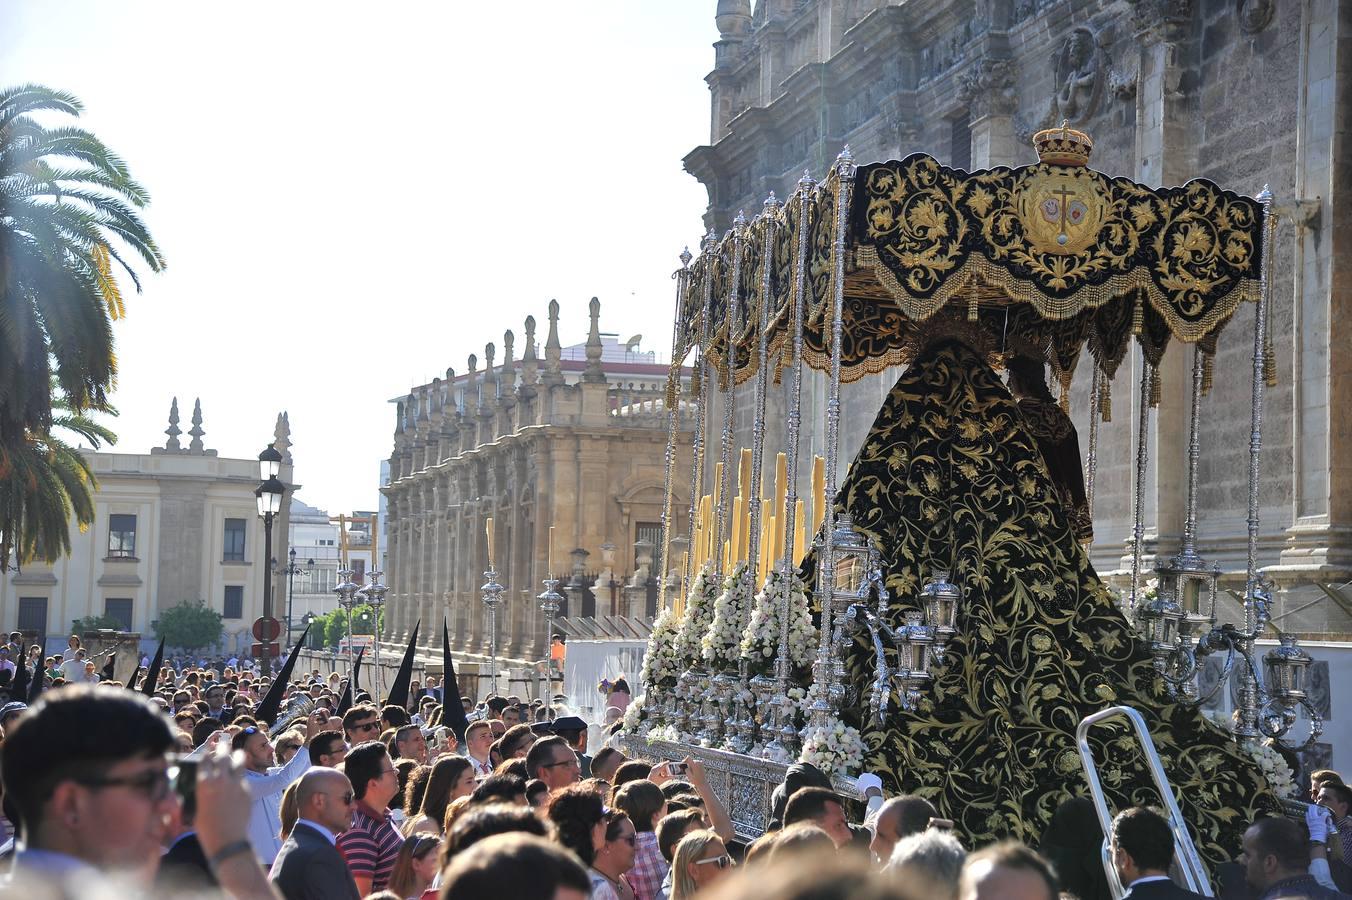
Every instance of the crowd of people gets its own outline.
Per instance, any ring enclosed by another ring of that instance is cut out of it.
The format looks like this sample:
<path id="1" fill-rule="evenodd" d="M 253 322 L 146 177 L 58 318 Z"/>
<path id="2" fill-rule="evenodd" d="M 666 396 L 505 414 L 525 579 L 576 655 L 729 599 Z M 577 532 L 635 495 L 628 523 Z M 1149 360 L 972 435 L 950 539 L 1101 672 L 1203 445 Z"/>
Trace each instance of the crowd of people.
<path id="1" fill-rule="evenodd" d="M 615 740 L 592 749 L 587 722 L 556 704 L 495 696 L 476 704 L 430 680 L 381 705 L 336 677 L 313 673 L 290 680 L 281 713 L 267 707 L 268 680 L 228 666 L 218 670 L 187 664 L 131 691 L 116 683 L 55 685 L 30 705 L 14 700 L 0 708 L 0 777 L 6 842 L 3 891 L 23 898 L 120 896 L 415 900 L 542 898 L 549 900 L 719 900 L 723 898 L 913 898 L 917 900 L 1109 898 L 1097 817 L 1087 799 L 1068 800 L 1039 849 L 1012 843 L 968 849 L 923 796 L 869 797 L 867 806 L 834 791 L 830 778 L 808 764 L 792 765 L 773 797 L 769 829 L 755 840 L 743 841 L 700 762 L 629 758 Z M 1352 858 L 1352 792 L 1332 770 L 1314 772 L 1306 822 L 1276 817 L 1254 822 L 1244 836 L 1243 853 L 1217 883 L 1221 897 L 1338 897 Z M 1170 879 L 1175 852 L 1172 824 L 1151 809 L 1131 807 L 1114 818 L 1107 842 L 1113 870 L 1130 898 L 1196 897 Z"/>

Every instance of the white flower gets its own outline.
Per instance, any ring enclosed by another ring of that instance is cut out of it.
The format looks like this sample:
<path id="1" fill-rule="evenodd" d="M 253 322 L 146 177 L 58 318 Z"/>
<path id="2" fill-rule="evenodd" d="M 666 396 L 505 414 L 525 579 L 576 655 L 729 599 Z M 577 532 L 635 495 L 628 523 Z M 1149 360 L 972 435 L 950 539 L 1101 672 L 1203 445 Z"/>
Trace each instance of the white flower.
<path id="1" fill-rule="evenodd" d="M 758 656 L 766 660 L 774 659 L 780 651 L 781 625 L 780 613 L 783 600 L 783 576 L 777 571 L 772 571 L 763 589 L 756 595 L 750 618 L 742 635 L 740 649 L 743 655 L 753 658 Z M 807 594 L 802 582 L 795 574 L 789 581 L 789 628 L 788 643 L 790 668 L 807 666 L 812 660 L 817 634 L 811 619 Z"/>
<path id="2" fill-rule="evenodd" d="M 632 700 L 625 713 L 623 719 L 622 730 L 627 733 L 640 733 L 645 718 L 644 709 L 647 693 Z"/>
<path id="3" fill-rule="evenodd" d="M 655 621 L 648 644 L 640 676 L 640 680 L 647 690 L 653 690 L 662 682 L 678 677 L 683 668 L 681 659 L 676 652 L 676 637 L 683 623 L 670 608 L 664 608 Z"/>
<path id="4" fill-rule="evenodd" d="M 1281 799 L 1291 799 L 1296 797 L 1299 792 L 1292 771 L 1283 756 L 1270 746 L 1256 743 L 1251 751 L 1253 756 L 1273 792 Z"/>
<path id="5" fill-rule="evenodd" d="M 702 568 L 691 587 L 686 603 L 685 616 L 673 642 L 672 652 L 678 663 L 678 672 L 701 663 L 701 641 L 711 627 L 714 614 L 714 602 L 719 593 L 717 582 L 712 576 L 712 560 Z"/>
<path id="6" fill-rule="evenodd" d="M 857 729 L 838 722 L 833 726 L 820 727 L 809 730 L 804 739 L 798 761 L 812 764 L 829 775 L 850 776 L 859 771 L 863 766 L 865 749 L 861 734 Z"/>
<path id="7" fill-rule="evenodd" d="M 714 601 L 714 613 L 711 625 L 701 638 L 701 654 L 705 662 L 714 666 L 724 663 L 736 662 L 740 654 L 740 639 L 747 620 L 748 610 L 751 603 L 751 580 L 747 572 L 747 562 L 738 562 L 731 574 L 725 579 L 723 592 Z"/>

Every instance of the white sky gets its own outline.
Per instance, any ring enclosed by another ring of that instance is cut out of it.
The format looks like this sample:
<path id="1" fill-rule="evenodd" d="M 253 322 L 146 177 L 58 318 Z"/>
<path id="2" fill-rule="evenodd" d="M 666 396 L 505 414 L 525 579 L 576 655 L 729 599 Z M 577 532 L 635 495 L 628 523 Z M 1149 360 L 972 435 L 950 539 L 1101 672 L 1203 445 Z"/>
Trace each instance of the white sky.
<path id="1" fill-rule="evenodd" d="M 679 159 L 709 137 L 708 72 L 716 33 L 713 0 L 520 0 L 516 2 L 132 2 L 128 0 L 0 0 L 0 85 L 37 82 L 74 92 L 87 107 L 80 121 L 123 157 L 153 197 L 146 216 L 169 267 L 128 300 L 128 318 L 114 326 L 120 363 L 118 449 L 140 453 L 163 443 L 170 397 L 177 394 L 185 433 L 194 397 L 201 396 L 207 445 L 226 456 L 253 457 L 271 440 L 277 411 L 289 410 L 301 499 L 334 512 L 375 506 L 379 460 L 389 454 L 395 410 L 385 401 L 478 353 L 511 327 L 521 356 L 524 316 L 534 314 L 544 341 L 549 298 L 560 300 L 563 344 L 585 340 L 589 297 L 601 298 L 601 330 L 646 337 L 642 348 L 669 355 L 674 270 L 681 247 L 697 245 L 707 196 Z"/>

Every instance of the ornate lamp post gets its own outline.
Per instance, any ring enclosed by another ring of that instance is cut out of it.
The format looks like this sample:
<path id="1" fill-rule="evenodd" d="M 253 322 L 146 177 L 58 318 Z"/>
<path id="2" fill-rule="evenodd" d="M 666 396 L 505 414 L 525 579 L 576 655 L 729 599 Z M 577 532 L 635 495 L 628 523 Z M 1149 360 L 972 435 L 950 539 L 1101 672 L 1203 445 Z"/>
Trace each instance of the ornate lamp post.
<path id="1" fill-rule="evenodd" d="M 356 593 L 360 586 L 350 581 L 355 572 L 351 569 L 340 569 L 337 574 L 341 581 L 333 590 L 337 596 L 339 606 L 346 612 L 347 636 L 347 651 L 349 683 L 353 684 L 355 689 L 355 661 L 353 649 L 353 638 L 352 617 L 353 609 L 357 602 Z"/>
<path id="2" fill-rule="evenodd" d="M 482 600 L 487 612 L 490 643 L 490 659 L 489 664 L 490 692 L 496 692 L 497 684 L 498 651 L 497 638 L 497 611 L 502 602 L 502 596 L 506 588 L 497 581 L 497 572 L 494 565 L 494 526 L 492 517 L 487 517 L 485 525 L 486 545 L 488 561 L 487 568 L 484 574 L 485 582 L 481 587 Z"/>
<path id="3" fill-rule="evenodd" d="M 288 553 L 289 563 L 282 571 L 287 575 L 288 582 L 287 587 L 288 594 L 287 598 L 286 631 L 289 640 L 292 630 L 292 611 L 294 592 L 294 576 L 302 571 L 308 571 L 314 567 L 314 559 L 307 559 L 304 569 L 297 564 L 297 555 L 295 549 L 291 548 Z M 307 626 L 312 619 L 312 616 L 306 620 Z"/>
<path id="4" fill-rule="evenodd" d="M 388 588 L 378 581 L 383 572 L 373 571 L 367 574 L 371 582 L 365 587 L 355 592 L 364 597 L 367 603 L 371 608 L 374 619 L 372 626 L 372 640 L 375 696 L 379 699 L 381 672 L 379 650 L 379 634 L 381 627 L 381 616 Z"/>
<path id="5" fill-rule="evenodd" d="M 259 456 L 261 483 L 255 491 L 258 513 L 264 522 L 265 533 L 264 578 L 263 601 L 263 618 L 269 620 L 273 617 L 271 570 L 272 525 L 274 519 L 280 512 L 286 487 L 278 478 L 283 456 L 270 444 Z M 262 649 L 260 655 L 260 669 L 265 676 L 271 673 L 271 662 L 269 650 L 270 641 L 261 641 Z"/>

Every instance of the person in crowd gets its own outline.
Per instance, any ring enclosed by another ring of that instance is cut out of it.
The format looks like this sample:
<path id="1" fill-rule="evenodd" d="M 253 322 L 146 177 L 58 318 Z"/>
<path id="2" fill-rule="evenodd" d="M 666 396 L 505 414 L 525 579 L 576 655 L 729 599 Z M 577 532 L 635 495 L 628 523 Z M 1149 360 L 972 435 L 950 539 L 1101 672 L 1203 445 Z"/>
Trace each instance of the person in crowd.
<path id="1" fill-rule="evenodd" d="M 1329 769 L 1319 769 L 1312 772 L 1309 777 L 1310 781 L 1309 798 L 1310 802 L 1317 802 L 1318 793 L 1320 788 L 1324 783 L 1329 781 L 1339 784 L 1345 783 L 1341 776 L 1337 771 Z"/>
<path id="2" fill-rule="evenodd" d="M 930 828 L 906 835 L 896 842 L 885 866 L 885 871 L 921 896 L 938 900 L 957 900 L 960 873 L 967 854 L 960 842 L 951 834 L 944 830 Z"/>
<path id="3" fill-rule="evenodd" d="M 1101 856 L 1104 834 L 1092 801 L 1086 797 L 1071 797 L 1058 805 L 1047 828 L 1042 835 L 1038 847 L 1039 852 L 1053 867 L 1064 889 L 1082 900 L 1107 900 L 1111 897 Z"/>
<path id="4" fill-rule="evenodd" d="M 507 706 L 504 707 L 500 717 L 506 729 L 509 730 L 517 725 L 521 724 L 522 716 L 519 701 L 509 697 Z"/>
<path id="5" fill-rule="evenodd" d="M 439 827 L 426 827 L 420 830 L 414 827 L 418 818 L 418 812 L 422 807 L 431 774 L 431 766 L 423 765 L 414 768 L 407 779 L 399 807 L 405 812 L 400 827 L 401 833 L 407 837 L 420 831 L 439 833 Z M 396 768 L 400 761 L 396 760 Z"/>
<path id="6" fill-rule="evenodd" d="M 386 704 L 380 711 L 380 720 L 381 730 L 396 729 L 411 723 L 410 714 L 402 707 L 395 704 Z"/>
<path id="7" fill-rule="evenodd" d="M 687 809 L 669 813 L 660 820 L 655 830 L 659 852 L 667 866 L 667 872 L 657 894 L 658 900 L 670 900 L 673 887 L 674 871 L 673 862 L 675 850 L 681 839 L 691 832 L 707 828 L 701 810 Z"/>
<path id="8" fill-rule="evenodd" d="M 1047 860 L 1029 848 L 1016 842 L 1006 842 L 990 846 L 969 855 L 963 866 L 959 882 L 959 900 L 1057 900 L 1060 890 L 1056 874 Z"/>
<path id="9" fill-rule="evenodd" d="M 588 743 L 588 729 L 585 721 L 578 716 L 562 716 L 555 719 L 552 724 L 552 730 L 554 734 L 564 739 L 578 756 L 582 778 L 592 777 L 591 767 L 593 758 L 587 755 Z"/>
<path id="10" fill-rule="evenodd" d="M 485 839 L 457 856 L 443 872 L 440 900 L 482 900 L 490 897 L 513 898 L 545 898 L 549 900 L 589 900 L 590 882 L 586 871 L 572 854 L 546 839 L 528 834 L 513 833 L 496 835 Z"/>
<path id="11" fill-rule="evenodd" d="M 832 839 L 838 848 L 846 847 L 853 841 L 853 836 L 844 812 L 843 802 L 838 794 L 825 788 L 810 787 L 800 789 L 790 796 L 784 810 L 784 828 L 802 822 L 810 822 L 825 831 Z"/>
<path id="12" fill-rule="evenodd" d="M 503 775 L 513 775 L 520 778 L 524 781 L 528 779 L 529 773 L 525 758 L 511 758 L 499 763 L 494 770 L 494 774 Z"/>
<path id="13" fill-rule="evenodd" d="M 193 825 L 196 815 L 195 765 L 171 768 L 171 777 L 182 798 L 178 833 L 168 842 L 155 877 L 156 893 L 170 894 L 207 892 L 218 886 Z M 184 791 L 178 780 L 187 778 L 192 780 L 192 787 Z"/>
<path id="14" fill-rule="evenodd" d="M 1133 807 L 1122 811 L 1114 818 L 1111 828 L 1111 857 L 1121 884 L 1128 889 L 1124 897 L 1133 900 L 1188 900 L 1201 896 L 1172 883 L 1168 873 L 1174 854 L 1174 835 L 1167 819 L 1145 807 Z"/>
<path id="15" fill-rule="evenodd" d="M 1245 881 L 1261 900 L 1275 900 L 1279 898 L 1304 898 L 1308 900 L 1332 900 L 1346 896 L 1333 889 L 1320 885 L 1308 871 L 1310 859 L 1307 830 L 1287 818 L 1262 818 L 1246 830 L 1242 840 L 1243 852 L 1240 860 L 1245 870 Z"/>
<path id="16" fill-rule="evenodd" d="M 499 750 L 504 760 L 510 759 L 525 758 L 536 738 L 529 725 L 523 724 L 511 725 L 499 741 Z"/>
<path id="17" fill-rule="evenodd" d="M 649 778 L 653 774 L 654 766 L 649 760 L 636 759 L 625 761 L 616 768 L 610 781 L 614 787 L 618 787 L 630 781 Z M 658 775 L 663 780 L 670 776 Z M 666 764 L 664 762 L 661 766 L 665 768 Z"/>
<path id="18" fill-rule="evenodd" d="M 84 679 L 86 652 L 83 648 L 74 648 L 73 655 L 69 650 L 60 666 L 60 674 L 67 684 L 82 683 Z"/>
<path id="19" fill-rule="evenodd" d="M 439 869 L 439 849 L 442 842 L 439 834 L 415 833 L 405 839 L 396 858 L 387 890 L 400 900 L 419 900 L 432 884 Z"/>
<path id="20" fill-rule="evenodd" d="M 463 756 L 447 756 L 440 759 L 430 768 L 421 802 L 415 809 L 406 808 L 411 825 L 409 833 L 427 832 L 442 835 L 447 805 L 455 799 L 470 796 L 476 786 L 472 764 Z"/>
<path id="21" fill-rule="evenodd" d="M 400 727 L 396 731 L 392 742 L 391 751 L 396 758 L 413 760 L 420 765 L 426 765 L 428 758 L 428 749 L 425 737 L 420 726 L 411 723 Z"/>
<path id="22" fill-rule="evenodd" d="M 361 896 L 345 861 L 337 846 L 337 837 L 347 831 L 353 819 L 354 792 L 347 776 L 330 768 L 316 767 L 304 773 L 297 783 L 297 800 L 298 818 L 272 866 L 269 878 L 286 900 L 355 900 Z"/>
<path id="23" fill-rule="evenodd" d="M 769 831 L 782 827 L 785 807 L 790 796 L 801 788 L 814 787 L 832 789 L 830 778 L 818 768 L 810 763 L 799 762 L 791 765 L 787 768 L 784 781 L 773 790 L 771 797 L 771 809 Z"/>
<path id="24" fill-rule="evenodd" d="M 410 759 L 396 758 L 394 762 L 397 779 L 397 789 L 395 795 L 388 804 L 397 826 L 402 826 L 406 818 L 403 804 L 408 792 L 408 787 L 413 781 L 414 773 L 421 767 L 414 761 Z"/>
<path id="25" fill-rule="evenodd" d="M 228 724 L 233 715 L 233 709 L 226 708 L 225 688 L 221 685 L 213 685 L 202 695 L 207 707 L 207 715 Z"/>
<path id="26" fill-rule="evenodd" d="M 526 805 L 525 779 L 511 774 L 495 774 L 481 781 L 471 795 L 471 805 L 480 805 L 492 802 L 506 803 L 512 805 Z"/>
<path id="27" fill-rule="evenodd" d="M 0 748 L 5 803 L 15 811 L 21 843 L 13 858 L 12 887 L 31 882 L 50 885 L 69 896 L 78 896 L 91 885 L 122 881 L 141 893 L 150 887 L 164 847 L 175 836 L 179 805 L 170 783 L 166 753 L 174 746 L 169 720 L 136 692 L 92 686 L 72 686 L 47 693 L 10 728 Z"/>
<path id="28" fill-rule="evenodd" d="M 488 837 L 506 833 L 526 833 L 542 837 L 555 837 L 555 832 L 552 825 L 523 807 L 498 803 L 474 807 L 456 821 L 454 825 L 447 833 L 441 856 L 441 868 L 445 868 L 459 854 Z"/>
<path id="29" fill-rule="evenodd" d="M 279 766 L 285 766 L 304 745 L 304 733 L 295 730 L 282 733 L 273 742 L 274 756 Z"/>
<path id="30" fill-rule="evenodd" d="M 563 738 L 555 736 L 542 739 L 532 746 L 526 757 L 526 766 L 529 777 L 542 781 L 551 792 L 555 790 L 579 782 L 582 777 L 580 769 L 579 757 Z"/>
<path id="31" fill-rule="evenodd" d="M 313 765 L 334 768 L 341 766 L 346 757 L 348 746 L 342 734 L 335 730 L 323 730 L 309 741 L 308 752 Z"/>
<path id="32" fill-rule="evenodd" d="M 766 857 L 769 862 L 777 864 L 803 857 L 827 857 L 837 850 L 836 843 L 826 831 L 809 821 L 805 821 L 789 825 L 777 832 Z"/>
<path id="33" fill-rule="evenodd" d="M 597 851 L 590 873 L 593 900 L 634 900 L 635 895 L 625 876 L 633 867 L 635 854 L 636 836 L 632 823 L 626 815 L 618 811 L 609 811 L 605 818 L 605 840 Z"/>
<path id="34" fill-rule="evenodd" d="M 490 748 L 494 740 L 491 725 L 487 720 L 477 720 L 468 724 L 465 734 L 466 757 L 472 763 L 476 777 L 485 778 L 492 774 L 492 768 L 490 760 Z"/>
<path id="35" fill-rule="evenodd" d="M 547 803 L 551 792 L 545 783 L 537 779 L 530 779 L 526 785 L 526 800 L 528 805 L 533 811 L 542 814 Z"/>
<path id="36" fill-rule="evenodd" d="M 661 790 L 650 781 L 635 781 L 626 784 L 615 790 L 611 803 L 629 818 L 635 831 L 635 843 L 632 868 L 625 877 L 637 900 L 655 900 L 670 868 L 658 848 L 658 840 L 655 830 L 658 823 L 667 813 L 667 801 Z"/>
<path id="37" fill-rule="evenodd" d="M 280 831 L 280 807 L 281 795 L 288 785 L 302 775 L 311 765 L 309 753 L 299 753 L 285 766 L 274 766 L 273 749 L 265 730 L 250 725 L 236 733 L 231 740 L 231 750 L 243 752 L 247 779 L 255 801 L 250 820 L 250 839 L 260 862 L 265 866 L 270 866 L 281 846 Z M 306 723 L 306 739 L 317 733 L 321 723 L 312 715 Z"/>
<path id="38" fill-rule="evenodd" d="M 923 798 L 911 795 L 904 795 L 886 800 L 879 809 L 874 820 L 873 838 L 870 847 L 878 863 L 885 864 L 891 859 L 894 847 L 899 840 L 924 831 L 929 825 L 930 820 L 938 815 L 932 804 Z"/>
<path id="39" fill-rule="evenodd" d="M 294 827 L 300 815 L 297 795 L 299 780 L 290 783 L 283 792 L 279 808 L 280 825 L 279 830 L 279 839 L 283 844 Z"/>
<path id="40" fill-rule="evenodd" d="M 343 727 L 344 737 L 350 747 L 354 747 L 360 743 L 372 740 L 379 736 L 381 729 L 378 710 L 371 704 L 358 704 L 351 707 L 343 716 Z"/>
<path id="41" fill-rule="evenodd" d="M 604 747 L 597 751 L 592 760 L 590 777 L 596 777 L 613 784 L 616 770 L 628 760 L 621 751 L 611 747 Z"/>
<path id="42" fill-rule="evenodd" d="M 359 892 L 363 896 L 385 888 L 403 840 L 390 814 L 389 805 L 398 791 L 397 772 L 385 746 L 377 741 L 367 741 L 349 750 L 343 769 L 351 783 L 356 801 L 351 827 L 337 838 L 337 845 L 346 860 Z"/>
<path id="43" fill-rule="evenodd" d="M 722 839 L 712 831 L 701 829 L 687 834 L 676 846 L 673 855 L 672 866 L 674 873 L 671 900 L 689 900 L 702 890 L 718 881 L 730 871 L 732 862 Z"/>
<path id="44" fill-rule="evenodd" d="M 1315 799 L 1318 804 L 1331 812 L 1339 847 L 1339 858 L 1345 863 L 1352 865 L 1352 789 L 1341 783 L 1326 780 L 1321 785 Z M 1332 833 L 1328 836 L 1330 841 L 1336 838 Z"/>
<path id="45" fill-rule="evenodd" d="M 597 852 L 605 842 L 607 826 L 605 808 L 600 795 L 586 785 L 580 784 L 565 787 L 552 794 L 550 802 L 546 809 L 546 816 L 557 830 L 558 840 L 571 851 L 589 868 L 594 863 Z"/>

